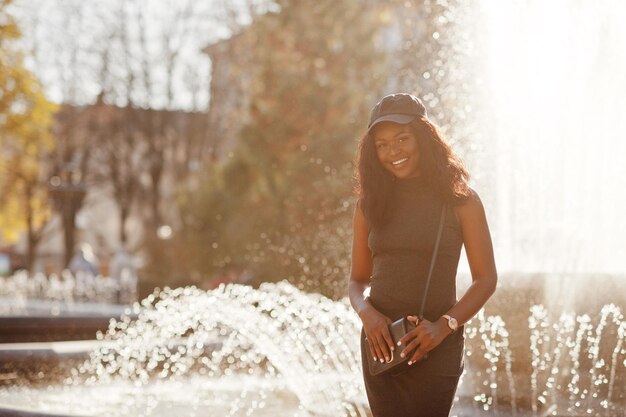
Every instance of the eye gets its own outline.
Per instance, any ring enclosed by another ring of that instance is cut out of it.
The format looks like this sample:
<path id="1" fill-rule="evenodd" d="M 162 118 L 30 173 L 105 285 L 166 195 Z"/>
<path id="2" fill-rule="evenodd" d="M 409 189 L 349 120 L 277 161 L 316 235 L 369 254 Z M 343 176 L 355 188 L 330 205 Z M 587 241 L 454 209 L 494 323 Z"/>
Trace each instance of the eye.
<path id="1" fill-rule="evenodd" d="M 387 147 L 387 144 L 385 143 L 377 143 L 376 145 L 376 149 L 383 149 Z"/>

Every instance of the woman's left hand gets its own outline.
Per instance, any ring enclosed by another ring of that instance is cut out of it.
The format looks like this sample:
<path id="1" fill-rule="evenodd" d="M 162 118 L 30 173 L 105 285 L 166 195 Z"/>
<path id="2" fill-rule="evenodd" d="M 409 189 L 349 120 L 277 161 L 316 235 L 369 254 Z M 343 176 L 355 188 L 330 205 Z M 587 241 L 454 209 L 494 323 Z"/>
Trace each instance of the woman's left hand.
<path id="1" fill-rule="evenodd" d="M 409 360 L 409 365 L 421 360 L 425 357 L 426 353 L 433 349 L 441 343 L 450 332 L 447 326 L 443 327 L 439 322 L 431 322 L 425 319 L 419 322 L 417 316 L 407 316 L 408 320 L 418 326 L 400 339 L 398 345 L 405 344 L 405 348 L 401 353 L 401 358 L 414 352 Z"/>

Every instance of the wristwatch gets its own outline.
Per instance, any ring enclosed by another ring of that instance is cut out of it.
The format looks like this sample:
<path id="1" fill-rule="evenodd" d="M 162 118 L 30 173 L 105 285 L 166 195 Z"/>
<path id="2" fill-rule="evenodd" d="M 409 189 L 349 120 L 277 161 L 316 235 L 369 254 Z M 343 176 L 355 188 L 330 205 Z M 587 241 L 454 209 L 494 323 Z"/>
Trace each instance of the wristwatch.
<path id="1" fill-rule="evenodd" d="M 446 319 L 447 321 L 448 327 L 451 329 L 453 333 L 458 329 L 458 324 L 457 320 L 449 315 L 443 315 L 442 317 Z"/>

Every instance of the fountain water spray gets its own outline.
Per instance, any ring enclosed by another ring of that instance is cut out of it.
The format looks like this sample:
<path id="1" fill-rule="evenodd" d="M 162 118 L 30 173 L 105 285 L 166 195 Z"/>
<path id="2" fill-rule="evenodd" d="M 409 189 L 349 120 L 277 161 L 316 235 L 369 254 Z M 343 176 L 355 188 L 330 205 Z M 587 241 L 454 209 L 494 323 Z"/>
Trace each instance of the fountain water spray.
<path id="1" fill-rule="evenodd" d="M 360 321 L 345 299 L 334 301 L 318 294 L 304 292 L 286 282 L 262 284 L 258 289 L 232 283 L 207 292 L 193 287 L 158 290 L 126 312 L 138 318 L 125 317 L 112 322 L 107 332 L 98 334 L 99 345 L 85 362 L 75 368 L 60 387 L 43 391 L 26 387 L 0 392 L 0 405 L 40 404 L 46 410 L 69 414 L 166 416 L 174 409 L 189 415 L 211 412 L 231 416 L 257 415 L 306 416 L 365 416 L 369 414 L 362 381 L 359 344 Z M 453 413 L 459 417 L 485 415 L 522 416 L 586 412 L 617 416 L 626 399 L 615 387 L 624 383 L 626 351 L 623 347 L 626 325 L 618 308 L 609 304 L 602 309 L 597 322 L 585 314 L 563 313 L 554 320 L 546 308 L 538 305 L 531 307 L 528 328 L 520 323 L 507 324 L 502 317 L 481 312 L 466 326 L 466 365 Z"/>

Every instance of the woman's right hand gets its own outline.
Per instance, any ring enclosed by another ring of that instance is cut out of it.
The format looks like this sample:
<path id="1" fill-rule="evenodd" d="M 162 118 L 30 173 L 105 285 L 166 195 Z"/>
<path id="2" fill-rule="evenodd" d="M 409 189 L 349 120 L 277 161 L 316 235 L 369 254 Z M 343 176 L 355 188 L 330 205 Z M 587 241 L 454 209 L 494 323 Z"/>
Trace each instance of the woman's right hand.
<path id="1" fill-rule="evenodd" d="M 351 304 L 361 319 L 369 350 L 375 360 L 386 361 L 391 361 L 393 352 L 395 348 L 389 331 L 389 325 L 393 322 L 373 307 L 365 293 L 371 281 L 372 269 L 372 255 L 368 243 L 368 226 L 364 215 L 357 202 L 355 209 L 354 220 L 354 233 L 352 251 L 352 260 L 348 291 Z"/>
<path id="2" fill-rule="evenodd" d="M 374 360 L 378 360 L 382 363 L 385 361 L 390 362 L 392 359 L 392 353 L 395 349 L 389 330 L 389 326 L 392 322 L 390 319 L 371 306 L 361 311 L 359 315 L 362 321 L 367 343 L 369 346 L 369 350 L 372 355 Z"/>

